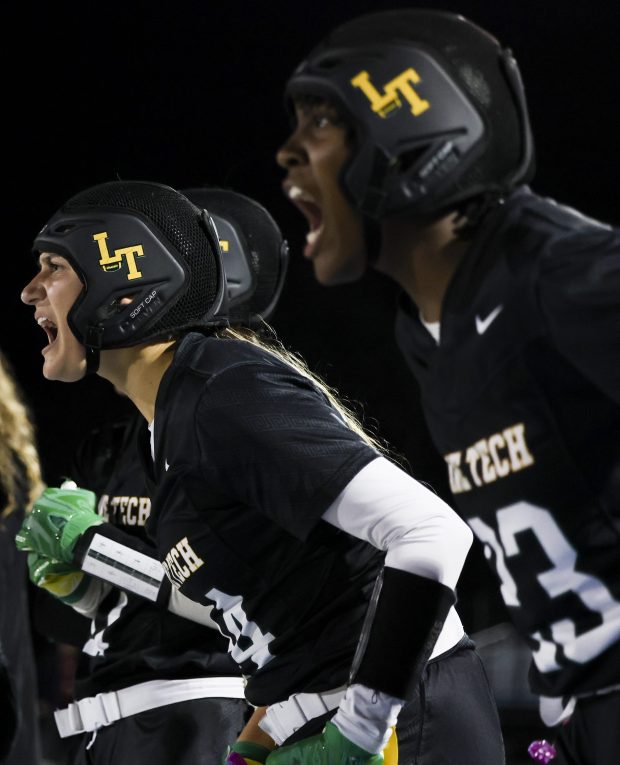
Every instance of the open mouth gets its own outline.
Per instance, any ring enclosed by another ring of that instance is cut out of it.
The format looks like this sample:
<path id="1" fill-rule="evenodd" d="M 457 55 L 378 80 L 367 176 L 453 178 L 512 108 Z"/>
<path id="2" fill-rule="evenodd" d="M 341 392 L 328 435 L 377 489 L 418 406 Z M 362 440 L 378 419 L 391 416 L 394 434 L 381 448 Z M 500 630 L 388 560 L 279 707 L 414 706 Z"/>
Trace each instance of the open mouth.
<path id="1" fill-rule="evenodd" d="M 304 249 L 304 256 L 310 258 L 314 255 L 315 246 L 323 230 L 323 220 L 322 209 L 315 199 L 309 194 L 296 186 L 289 186 L 286 190 L 288 197 L 301 212 L 307 220 L 309 226 L 309 230 L 306 235 L 306 245 Z"/>
<path id="2" fill-rule="evenodd" d="M 48 348 L 54 343 L 57 338 L 58 334 L 58 329 L 54 322 L 46 317 L 38 317 L 37 322 L 41 328 L 45 331 L 48 339 Z"/>

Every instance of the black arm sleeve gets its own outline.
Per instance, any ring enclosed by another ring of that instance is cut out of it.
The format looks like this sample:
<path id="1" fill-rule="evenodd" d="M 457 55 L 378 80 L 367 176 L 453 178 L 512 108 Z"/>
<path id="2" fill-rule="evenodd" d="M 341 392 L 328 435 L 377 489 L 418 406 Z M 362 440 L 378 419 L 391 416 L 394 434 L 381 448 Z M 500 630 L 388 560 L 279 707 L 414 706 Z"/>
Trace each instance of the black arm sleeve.
<path id="1" fill-rule="evenodd" d="M 455 602 L 455 596 L 452 590 L 439 582 L 394 568 L 385 567 L 383 571 L 383 581 L 378 583 L 367 616 L 353 666 L 351 681 L 363 684 L 401 699 L 412 699 L 422 672 L 431 654 L 450 608 Z M 403 602 L 410 604 L 405 611 L 402 607 Z"/>

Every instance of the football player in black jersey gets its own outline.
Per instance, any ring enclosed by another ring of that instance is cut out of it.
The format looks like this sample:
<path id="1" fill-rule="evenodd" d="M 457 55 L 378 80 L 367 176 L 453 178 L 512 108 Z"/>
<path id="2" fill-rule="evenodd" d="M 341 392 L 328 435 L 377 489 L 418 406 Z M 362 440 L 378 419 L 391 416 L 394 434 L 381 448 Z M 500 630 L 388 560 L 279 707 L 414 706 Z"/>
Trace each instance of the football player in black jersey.
<path id="1" fill-rule="evenodd" d="M 175 611 L 211 619 L 230 640 L 229 652 L 247 679 L 246 698 L 253 705 L 268 708 L 260 724 L 266 740 L 280 745 L 276 751 L 246 739 L 234 745 L 228 762 L 251 761 L 378 765 L 405 700 L 414 711 L 407 763 L 458 762 L 462 765 L 495 765 L 504 761 L 497 714 L 481 667 L 454 609 L 454 589 L 473 535 L 443 501 L 388 460 L 328 392 L 294 357 L 222 326 L 228 312 L 217 238 L 208 214 L 168 187 L 142 182 L 112 182 L 86 190 L 66 202 L 34 241 L 41 268 L 22 295 L 47 333 L 43 370 L 45 378 L 72 382 L 95 370 L 127 394 L 145 418 L 139 444 L 153 506 L 146 529 L 155 542 L 160 563 L 129 544 L 128 537 L 94 512 L 94 495 L 81 489 L 46 489 L 16 538 L 19 546 L 141 594 Z"/>
<path id="2" fill-rule="evenodd" d="M 83 648 L 75 682 L 76 702 L 54 714 L 61 737 L 81 735 L 72 755 L 73 765 L 116 762 L 221 765 L 221 754 L 240 732 L 249 714 L 240 670 L 227 653 L 227 642 L 216 629 L 181 618 L 130 592 L 107 587 L 97 602 L 88 604 L 63 596 L 91 618 L 89 639 L 78 643 L 84 630 L 62 612 L 68 607 L 42 590 L 37 604 L 38 626 L 49 635 Z M 260 204 L 231 190 L 197 187 L 184 192 L 200 206 L 208 208 L 216 226 L 226 273 L 230 320 L 236 325 L 251 325 L 268 319 L 274 308 L 283 283 L 288 252 L 276 223 Z M 68 475 L 80 486 L 92 490 L 98 498 L 98 515 L 145 545 L 151 545 L 145 529 L 151 506 L 135 440 L 142 418 L 136 409 L 134 416 L 98 427 L 81 442 Z M 40 585 L 46 584 L 58 596 L 60 581 L 50 579 L 49 565 L 39 557 L 31 567 Z M 123 715 L 119 720 L 108 711 L 117 700 Z M 75 570 L 64 577 L 80 576 Z"/>
<path id="3" fill-rule="evenodd" d="M 557 762 L 605 765 L 617 762 L 620 738 L 620 231 L 532 192 L 533 147 L 523 87 L 514 57 L 489 34 L 461 16 L 437 10 L 393 10 L 361 17 L 334 29 L 289 77 L 286 92 L 297 123 L 276 157 L 286 173 L 283 190 L 309 221 L 305 253 L 320 284 L 333 285 L 357 280 L 369 266 L 392 278 L 402 289 L 396 328 L 397 343 L 419 383 L 422 405 L 435 446 L 446 461 L 455 504 L 483 545 L 510 614 L 532 651 L 531 686 L 540 699 L 542 721 L 558 728 Z"/>

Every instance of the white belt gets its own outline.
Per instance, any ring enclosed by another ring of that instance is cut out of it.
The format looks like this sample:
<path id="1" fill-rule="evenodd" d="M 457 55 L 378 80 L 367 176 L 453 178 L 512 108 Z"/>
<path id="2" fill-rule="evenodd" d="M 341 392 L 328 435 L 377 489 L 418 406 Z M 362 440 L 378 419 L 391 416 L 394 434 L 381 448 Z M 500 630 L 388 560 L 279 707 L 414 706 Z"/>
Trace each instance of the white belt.
<path id="1" fill-rule="evenodd" d="M 309 721 L 338 707 L 346 692 L 346 686 L 336 689 L 320 693 L 304 693 L 294 694 L 284 701 L 268 706 L 265 716 L 259 722 L 259 727 L 267 733 L 279 745 Z"/>
<path id="2" fill-rule="evenodd" d="M 259 727 L 265 731 L 279 746 L 307 722 L 338 707 L 345 694 L 346 686 L 337 689 L 321 693 L 307 693 L 293 694 L 286 700 L 269 706 L 265 715 L 259 722 Z M 445 621 L 431 657 L 435 658 L 455 647 L 464 636 L 464 629 L 455 608 L 451 608 Z"/>
<path id="3" fill-rule="evenodd" d="M 159 680 L 149 681 L 116 691 L 100 693 L 93 697 L 84 698 L 70 704 L 66 709 L 56 710 L 54 714 L 60 737 L 63 738 L 85 732 L 91 732 L 115 722 L 120 719 L 152 709 L 192 699 L 216 697 L 233 698 L 244 698 L 244 680 L 240 677 L 215 677 L 178 680 Z"/>

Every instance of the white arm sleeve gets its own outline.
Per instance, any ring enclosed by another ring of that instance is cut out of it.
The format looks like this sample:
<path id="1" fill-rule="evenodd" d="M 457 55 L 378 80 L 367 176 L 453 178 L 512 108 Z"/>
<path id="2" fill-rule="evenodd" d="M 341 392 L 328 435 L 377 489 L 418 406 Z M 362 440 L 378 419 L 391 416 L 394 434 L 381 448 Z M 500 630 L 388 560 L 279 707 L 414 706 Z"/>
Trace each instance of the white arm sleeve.
<path id="1" fill-rule="evenodd" d="M 469 528 L 442 499 L 385 458 L 379 457 L 364 467 L 349 483 L 323 515 L 323 519 L 338 528 L 386 552 L 385 565 L 434 580 L 454 590 L 474 536 Z"/>
<path id="2" fill-rule="evenodd" d="M 69 604 L 74 610 L 89 619 L 94 619 L 97 613 L 99 606 L 112 588 L 109 584 L 101 580 L 93 578 L 90 582 L 85 592 L 80 599 L 76 602 Z"/>
<path id="3" fill-rule="evenodd" d="M 182 594 L 178 589 L 172 586 L 168 606 L 169 611 L 178 616 L 222 632 L 217 624 L 211 617 L 213 606 L 208 606 L 202 605 L 191 600 Z"/>
<path id="4" fill-rule="evenodd" d="M 431 491 L 381 456 L 367 465 L 353 478 L 324 514 L 323 519 L 340 529 L 386 552 L 385 565 L 439 582 L 454 590 L 473 539 L 472 532 L 450 507 Z M 376 753 L 385 747 L 404 701 L 355 682 L 350 686 L 333 719 L 334 723 L 344 735 L 367 751 Z M 451 607 L 432 655 L 436 656 L 453 647 L 464 635 L 463 629 L 455 609 Z"/>

